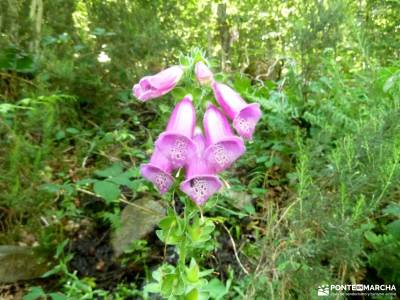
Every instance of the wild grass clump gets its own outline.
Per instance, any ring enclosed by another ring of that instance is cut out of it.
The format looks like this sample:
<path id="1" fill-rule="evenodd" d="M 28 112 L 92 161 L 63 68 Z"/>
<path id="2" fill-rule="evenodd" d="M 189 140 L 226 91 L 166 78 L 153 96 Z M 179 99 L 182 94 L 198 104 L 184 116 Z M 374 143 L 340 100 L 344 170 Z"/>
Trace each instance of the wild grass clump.
<path id="1" fill-rule="evenodd" d="M 318 106 L 305 105 L 304 116 L 310 124 L 309 131 L 297 131 L 297 144 L 293 172 L 288 174 L 292 195 L 283 203 L 268 203 L 267 208 L 265 234 L 263 239 L 257 242 L 258 250 L 253 253 L 256 270 L 254 281 L 248 287 L 246 296 L 250 299 L 261 299 L 267 295 L 272 299 L 284 299 L 307 298 L 311 295 L 316 295 L 317 286 L 323 284 L 370 283 L 372 278 L 390 285 L 396 282 L 395 275 L 386 262 L 397 263 L 398 258 L 393 249 L 399 249 L 399 243 L 394 241 L 399 232 L 396 228 L 399 214 L 392 206 L 398 204 L 399 190 L 397 183 L 400 178 L 400 126 L 398 121 L 400 114 L 398 97 L 390 92 L 383 94 L 383 87 L 379 79 L 387 70 L 377 68 L 366 81 L 354 82 L 354 78 L 367 78 L 364 73 L 346 80 L 342 76 L 339 83 L 331 76 L 327 89 L 333 91 L 317 90 L 309 95 L 309 99 L 319 99 Z M 382 256 L 384 247 L 388 256 Z M 327 75 L 332 72 L 327 65 Z M 387 207 L 392 207 L 388 216 Z M 248 247 L 251 254 L 254 248 Z M 323 82 L 328 83 L 326 76 Z M 328 93 L 329 99 L 324 100 Z"/>

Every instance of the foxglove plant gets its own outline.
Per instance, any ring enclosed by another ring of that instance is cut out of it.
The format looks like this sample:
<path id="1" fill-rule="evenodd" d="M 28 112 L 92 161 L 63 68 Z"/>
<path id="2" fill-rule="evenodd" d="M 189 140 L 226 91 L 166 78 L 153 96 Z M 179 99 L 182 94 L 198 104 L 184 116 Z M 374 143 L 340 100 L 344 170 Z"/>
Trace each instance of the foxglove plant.
<path id="1" fill-rule="evenodd" d="M 255 127 L 261 116 L 261 112 L 258 104 L 249 104 L 244 101 L 239 94 L 225 84 L 215 82 L 213 74 L 204 62 L 199 61 L 195 66 L 195 75 L 200 85 L 205 86 L 210 85 L 217 101 L 222 108 L 223 112 L 211 103 L 208 104 L 203 118 L 204 136 L 200 128 L 196 129 L 196 114 L 191 95 L 187 95 L 174 107 L 164 132 L 160 134 L 155 143 L 155 148 L 149 163 L 141 165 L 141 175 L 152 182 L 161 194 L 166 193 L 173 183 L 172 171 L 183 167 L 185 171 L 185 179 L 180 185 L 181 191 L 189 196 L 182 199 L 185 203 L 183 217 L 175 213 L 175 210 L 168 210 L 168 215 L 160 223 L 160 228 L 157 232 L 158 237 L 166 244 L 175 246 L 179 256 L 176 266 L 168 264 L 163 264 L 152 274 L 155 282 L 147 284 L 145 289 L 149 292 L 159 294 L 165 298 L 199 299 L 200 292 L 206 299 L 211 295 L 205 276 L 212 271 L 201 271 L 196 262 L 204 252 L 212 250 L 215 245 L 213 241 L 212 234 L 215 228 L 215 220 L 206 216 L 199 217 L 199 206 L 204 205 L 210 197 L 221 189 L 222 184 L 217 174 L 231 166 L 245 151 L 244 139 L 252 139 Z M 133 94 L 141 101 L 146 101 L 164 95 L 173 89 L 183 74 L 183 67 L 174 66 L 155 75 L 142 78 L 133 88 Z M 201 105 L 202 98 L 208 91 L 208 87 L 204 87 L 199 100 Z M 233 121 L 233 126 L 240 137 L 234 134 L 227 117 Z M 186 265 L 188 258 L 191 258 L 190 265 Z M 193 69 L 191 65 L 184 69 Z M 183 61 L 193 61 L 191 58 Z M 194 53 L 194 58 L 199 53 Z"/>
<path id="2" fill-rule="evenodd" d="M 204 153 L 205 149 L 205 139 L 200 128 L 196 128 L 195 135 L 193 139 L 196 145 L 196 155 L 190 159 L 186 167 L 186 180 L 181 183 L 180 188 L 186 194 L 198 205 L 204 204 L 208 199 L 211 196 L 221 188 L 222 184 L 215 172 L 206 161 Z"/>
<path id="3" fill-rule="evenodd" d="M 233 122 L 233 126 L 239 135 L 246 139 L 251 140 L 257 123 L 261 117 L 261 112 L 259 103 L 253 103 L 249 104 L 245 102 L 239 94 L 227 85 L 221 83 L 213 82 L 212 87 L 216 100 L 221 106 L 223 110 L 226 114 Z"/>
<path id="4" fill-rule="evenodd" d="M 227 119 L 218 108 L 211 104 L 209 104 L 204 115 L 203 123 L 206 139 L 206 144 L 205 157 L 207 162 L 216 172 L 220 172 L 226 169 L 245 152 L 245 147 L 242 139 L 234 135 Z"/>
<path id="5" fill-rule="evenodd" d="M 183 74 L 183 69 L 179 66 L 172 66 L 152 76 L 146 76 L 141 79 L 138 84 L 134 84 L 132 91 L 135 97 L 139 100 L 143 102 L 152 99 L 157 98 L 170 92 L 176 85 L 182 76 Z"/>
<path id="6" fill-rule="evenodd" d="M 171 175 L 172 169 L 172 165 L 169 159 L 164 156 L 159 149 L 155 148 L 149 163 L 141 165 L 141 168 L 140 168 L 142 176 L 153 183 L 155 187 L 159 190 L 160 194 L 163 194 L 167 192 L 174 181 Z"/>
<path id="7" fill-rule="evenodd" d="M 192 102 L 192 95 L 187 95 L 176 105 L 170 117 L 166 130 L 158 138 L 155 144 L 158 149 L 169 159 L 174 170 L 175 169 L 184 166 L 188 161 L 188 159 L 196 153 L 196 146 L 192 140 L 196 123 L 196 118 L 195 109 Z"/>

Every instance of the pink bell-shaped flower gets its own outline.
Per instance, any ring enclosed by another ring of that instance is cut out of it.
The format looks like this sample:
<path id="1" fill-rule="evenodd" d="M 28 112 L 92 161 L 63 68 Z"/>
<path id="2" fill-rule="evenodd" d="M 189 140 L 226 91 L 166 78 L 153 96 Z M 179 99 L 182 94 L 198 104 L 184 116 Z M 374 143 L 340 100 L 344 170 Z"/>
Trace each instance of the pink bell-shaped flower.
<path id="1" fill-rule="evenodd" d="M 183 74 L 183 69 L 179 66 L 173 66 L 151 76 L 146 76 L 141 79 L 138 84 L 134 84 L 132 91 L 134 96 L 139 100 L 144 102 L 145 101 L 162 96 L 171 91 L 176 85 L 182 76 Z"/>
<path id="2" fill-rule="evenodd" d="M 222 186 L 222 184 L 215 172 L 207 163 L 204 156 L 205 144 L 205 139 L 199 128 L 198 128 L 193 139 L 197 149 L 195 156 L 191 157 L 186 167 L 186 180 L 181 183 L 180 189 L 190 197 L 196 204 L 201 205 L 205 203 L 208 199 L 211 196 L 219 190 Z"/>
<path id="3" fill-rule="evenodd" d="M 212 86 L 216 100 L 221 106 L 223 110 L 230 119 L 233 120 L 233 126 L 239 135 L 246 139 L 252 139 L 253 133 L 255 129 L 257 123 L 261 117 L 261 112 L 259 103 L 253 103 L 249 104 L 244 101 L 238 93 L 228 86 L 220 83 L 214 82 Z"/>
<path id="4" fill-rule="evenodd" d="M 196 146 L 192 140 L 196 123 L 195 109 L 192 102 L 192 95 L 187 95 L 176 105 L 171 115 L 166 129 L 158 138 L 155 144 L 158 149 L 169 159 L 174 169 L 184 166 L 190 157 L 196 153 Z"/>
<path id="5" fill-rule="evenodd" d="M 196 63 L 195 68 L 195 74 L 197 79 L 201 85 L 207 84 L 213 81 L 213 74 L 209 68 L 208 68 L 204 62 L 200 61 Z"/>
<path id="6" fill-rule="evenodd" d="M 205 158 L 208 163 L 215 171 L 220 172 L 231 166 L 231 164 L 245 152 L 245 148 L 243 140 L 241 138 L 234 135 L 228 121 L 221 111 L 213 105 L 209 104 L 205 113 L 203 122 L 206 139 L 206 143 Z"/>
<path id="7" fill-rule="evenodd" d="M 171 174 L 172 170 L 172 166 L 169 160 L 156 148 L 155 148 L 149 163 L 141 165 L 140 169 L 142 176 L 153 183 L 155 187 L 159 190 L 160 194 L 163 194 L 168 191 L 174 180 Z"/>

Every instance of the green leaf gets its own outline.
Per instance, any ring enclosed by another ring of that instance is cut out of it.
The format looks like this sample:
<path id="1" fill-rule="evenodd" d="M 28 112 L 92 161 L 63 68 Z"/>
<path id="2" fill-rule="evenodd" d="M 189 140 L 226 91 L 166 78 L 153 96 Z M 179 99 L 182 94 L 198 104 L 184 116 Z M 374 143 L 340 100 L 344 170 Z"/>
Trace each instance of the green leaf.
<path id="1" fill-rule="evenodd" d="M 161 284 L 161 290 L 162 294 L 168 296 L 172 294 L 173 293 L 174 285 L 176 279 L 176 275 L 174 274 L 168 274 L 163 277 Z"/>
<path id="2" fill-rule="evenodd" d="M 176 87 L 172 92 L 172 94 L 173 98 L 177 100 L 181 100 L 184 96 L 188 94 L 188 93 L 187 89 L 185 89 L 181 87 Z"/>
<path id="3" fill-rule="evenodd" d="M 18 106 L 7 103 L 4 103 L 0 104 L 0 113 L 5 114 L 6 114 L 15 110 L 16 109 L 18 108 L 16 107 Z"/>
<path id="4" fill-rule="evenodd" d="M 391 203 L 393 204 L 390 204 L 384 209 L 383 210 L 384 213 L 388 215 L 395 216 L 400 216 L 400 205 L 396 203 Z"/>
<path id="5" fill-rule="evenodd" d="M 207 269 L 205 270 L 204 270 L 199 273 L 199 277 L 204 277 L 209 275 L 213 273 L 214 271 L 214 269 Z"/>
<path id="6" fill-rule="evenodd" d="M 80 131 L 78 129 L 71 127 L 70 127 L 66 129 L 66 132 L 72 135 L 75 135 L 79 133 Z"/>
<path id="7" fill-rule="evenodd" d="M 41 297 L 47 296 L 41 287 L 32 287 L 29 293 L 23 297 L 23 300 L 35 300 Z"/>
<path id="8" fill-rule="evenodd" d="M 144 288 L 144 290 L 150 293 L 160 293 L 160 285 L 157 283 L 151 283 L 147 284 Z"/>
<path id="9" fill-rule="evenodd" d="M 224 297 L 227 293 L 227 289 L 226 287 L 219 279 L 215 278 L 214 278 L 207 284 L 203 290 L 208 292 L 210 295 L 212 299 L 223 299 Z"/>
<path id="10" fill-rule="evenodd" d="M 256 212 L 254 207 L 251 203 L 247 203 L 249 204 L 244 205 L 243 209 L 247 212 L 246 213 L 250 214 L 254 214 Z"/>
<path id="11" fill-rule="evenodd" d="M 134 191 L 138 191 L 140 187 L 143 187 L 143 181 L 142 179 L 136 180 L 131 180 L 125 184 L 128 187 L 132 190 Z"/>
<path id="12" fill-rule="evenodd" d="M 377 236 L 374 232 L 370 231 L 368 231 L 364 233 L 364 235 L 367 240 L 373 244 L 378 244 L 380 241 L 379 236 Z"/>
<path id="13" fill-rule="evenodd" d="M 385 83 L 383 89 L 383 90 L 386 94 L 396 83 L 400 78 L 400 72 L 398 73 L 396 73 L 390 77 L 388 79 Z"/>
<path id="14" fill-rule="evenodd" d="M 128 177 L 126 173 L 123 173 L 119 175 L 114 177 L 111 177 L 108 181 L 112 182 L 118 185 L 123 185 L 130 186 L 132 182 L 131 181 L 129 176 L 128 174 Z"/>
<path id="15" fill-rule="evenodd" d="M 192 258 L 190 264 L 189 268 L 186 268 L 186 273 L 188 281 L 193 282 L 191 283 L 196 283 L 199 279 L 199 268 L 194 258 Z"/>
<path id="16" fill-rule="evenodd" d="M 185 298 L 187 300 L 199 300 L 199 292 L 197 288 L 196 288 L 192 290 L 191 289 L 190 293 L 187 294 Z"/>
<path id="17" fill-rule="evenodd" d="M 160 282 L 162 278 L 161 267 L 156 270 L 152 272 L 152 275 L 153 279 L 154 279 L 159 282 Z"/>
<path id="18" fill-rule="evenodd" d="M 56 266 L 52 269 L 41 276 L 42 278 L 46 278 L 52 276 L 52 275 L 60 273 L 62 270 L 62 269 L 61 265 L 58 265 Z"/>
<path id="19" fill-rule="evenodd" d="M 60 130 L 56 133 L 55 138 L 57 141 L 60 140 L 64 139 L 66 135 L 65 132 L 66 131 Z"/>
<path id="20" fill-rule="evenodd" d="M 67 296 L 63 295 L 65 294 L 57 293 L 50 293 L 49 296 L 50 296 L 52 300 L 66 300 L 68 299 Z"/>
<path id="21" fill-rule="evenodd" d="M 107 181 L 98 181 L 94 183 L 94 189 L 95 193 L 101 197 L 109 203 L 118 199 L 120 195 L 120 191 L 118 186 L 114 183 Z"/>
<path id="22" fill-rule="evenodd" d="M 65 240 L 57 245 L 55 257 L 58 258 L 59 258 L 62 253 L 64 252 L 64 248 L 65 248 L 69 241 L 69 239 L 65 239 Z"/>
<path id="23" fill-rule="evenodd" d="M 261 156 L 256 159 L 256 163 L 262 163 L 267 161 L 268 159 L 269 161 L 269 156 Z"/>
<path id="24" fill-rule="evenodd" d="M 170 111 L 170 107 L 168 105 L 164 104 L 160 104 L 159 106 L 159 110 L 160 110 L 162 114 L 168 114 Z"/>
<path id="25" fill-rule="evenodd" d="M 159 226 L 159 227 L 165 231 L 167 231 L 169 230 L 171 226 L 175 226 L 176 222 L 176 217 L 172 216 L 168 216 L 166 217 L 160 221 Z"/>
<path id="26" fill-rule="evenodd" d="M 162 240 L 160 241 L 165 242 L 164 231 L 162 230 L 156 230 L 156 234 L 159 240 Z"/>
<path id="27" fill-rule="evenodd" d="M 387 225 L 388 233 L 390 233 L 395 238 L 400 240 L 400 220 L 396 220 Z"/>
<path id="28" fill-rule="evenodd" d="M 248 78 L 242 75 L 238 75 L 235 79 L 233 84 L 235 89 L 238 93 L 241 93 L 245 91 L 250 88 L 251 88 L 251 80 Z"/>
<path id="29" fill-rule="evenodd" d="M 112 165 L 112 166 L 102 170 L 96 171 L 95 174 L 96 175 L 100 177 L 105 177 L 105 178 L 109 177 L 113 177 L 119 175 L 123 172 L 123 167 L 121 163 L 116 163 Z"/>
<path id="30" fill-rule="evenodd" d="M 125 173 L 127 177 L 132 177 L 137 178 L 141 176 L 140 173 L 140 169 L 137 167 L 133 167 L 129 169 L 124 172 L 124 175 Z"/>

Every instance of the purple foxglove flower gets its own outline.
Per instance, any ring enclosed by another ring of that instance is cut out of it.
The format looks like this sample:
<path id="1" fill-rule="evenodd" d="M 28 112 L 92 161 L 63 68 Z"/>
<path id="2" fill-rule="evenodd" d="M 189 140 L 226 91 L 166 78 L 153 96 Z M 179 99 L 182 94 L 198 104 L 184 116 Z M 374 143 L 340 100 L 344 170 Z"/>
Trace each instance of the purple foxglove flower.
<path id="1" fill-rule="evenodd" d="M 201 61 L 200 61 L 196 63 L 195 68 L 195 73 L 196 77 L 199 82 L 199 83 L 203 85 L 213 81 L 213 74 L 209 68 Z"/>
<path id="2" fill-rule="evenodd" d="M 200 129 L 200 132 L 196 132 L 193 139 L 196 145 L 196 155 L 190 159 L 186 167 L 186 180 L 181 183 L 180 189 L 190 197 L 196 204 L 201 205 L 205 203 L 208 199 L 211 196 L 221 188 L 222 184 L 215 172 L 207 163 L 204 156 L 205 144 L 205 139 Z"/>
<path id="3" fill-rule="evenodd" d="M 192 95 L 187 95 L 176 105 L 171 115 L 166 129 L 158 138 L 155 144 L 158 149 L 169 159 L 174 169 L 184 166 L 190 157 L 196 153 L 196 146 L 192 140 L 196 123 L 195 109 L 192 102 Z"/>
<path id="4" fill-rule="evenodd" d="M 224 170 L 230 166 L 238 158 L 245 152 L 245 147 L 242 139 L 234 135 L 228 121 L 221 111 L 211 104 L 209 104 L 204 116 L 203 124 L 204 126 L 207 147 L 205 151 L 205 158 L 208 163 L 215 171 L 219 172 Z"/>
<path id="5" fill-rule="evenodd" d="M 155 98 L 157 98 L 171 91 L 176 85 L 182 76 L 183 74 L 183 69 L 179 66 L 173 66 L 151 76 L 146 76 L 141 79 L 138 84 L 134 84 L 132 91 L 134 96 L 139 100 L 143 102 Z"/>
<path id="6" fill-rule="evenodd" d="M 244 101 L 238 93 L 228 86 L 220 83 L 214 82 L 212 86 L 214 93 L 215 98 L 229 118 L 233 121 L 233 126 L 240 136 L 246 139 L 252 139 L 253 134 L 255 127 L 257 123 L 261 117 L 261 112 L 259 103 L 253 103 L 249 104 Z"/>
<path id="7" fill-rule="evenodd" d="M 161 195 L 168 191 L 174 180 L 171 174 L 172 170 L 172 166 L 169 160 L 156 148 L 155 148 L 149 163 L 141 165 L 140 169 L 142 176 L 153 183 L 159 191 Z"/>

